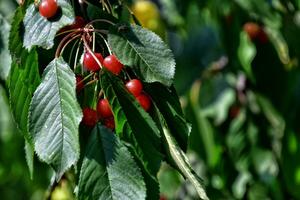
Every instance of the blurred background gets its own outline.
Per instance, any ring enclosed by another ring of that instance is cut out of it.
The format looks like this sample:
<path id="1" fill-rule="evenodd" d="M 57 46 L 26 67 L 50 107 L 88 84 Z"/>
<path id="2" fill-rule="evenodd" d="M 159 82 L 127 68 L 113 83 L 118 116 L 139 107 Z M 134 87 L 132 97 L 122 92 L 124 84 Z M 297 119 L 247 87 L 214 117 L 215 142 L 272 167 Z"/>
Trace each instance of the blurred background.
<path id="1" fill-rule="evenodd" d="M 267 199 L 284 200 L 300 199 L 300 71 L 299 67 L 300 51 L 300 0 L 137 0 L 127 2 L 143 26 L 159 34 L 169 45 L 174 53 L 177 64 L 175 83 L 187 118 L 193 125 L 189 143 L 188 156 L 196 172 L 202 177 L 210 199 L 238 199 L 261 200 Z M 0 0 L 0 189 L 1 199 L 7 200 L 14 199 L 42 199 L 46 197 L 52 173 L 44 164 L 37 163 L 33 181 L 30 179 L 24 153 L 24 141 L 11 116 L 8 94 L 5 82 L 9 71 L 9 66 L 3 66 L 3 59 L 10 59 L 7 47 L 7 39 L 9 32 L 9 25 L 18 1 Z M 161 186 L 161 199 L 197 199 L 191 185 L 183 180 L 179 174 L 164 163 L 158 176 Z M 73 199 L 69 183 L 63 181 L 54 192 L 52 200 Z"/>

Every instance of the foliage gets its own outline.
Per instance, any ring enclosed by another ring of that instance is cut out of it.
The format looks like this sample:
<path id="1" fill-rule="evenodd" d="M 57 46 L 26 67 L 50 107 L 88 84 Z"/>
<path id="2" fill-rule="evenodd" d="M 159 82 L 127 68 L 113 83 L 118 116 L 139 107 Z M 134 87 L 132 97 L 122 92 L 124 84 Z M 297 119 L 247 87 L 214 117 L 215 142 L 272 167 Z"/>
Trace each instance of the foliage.
<path id="1" fill-rule="evenodd" d="M 39 15 L 38 1 L 25 0 L 21 6 L 14 1 L 5 0 L 0 2 L 0 141 L 1 145 L 0 185 L 9 188 L 2 192 L 4 199 L 19 199 L 18 193 L 27 199 L 124 199 L 243 199 L 299 199 L 300 180 L 299 172 L 300 164 L 297 160 L 300 141 L 298 119 L 300 115 L 299 98 L 299 63 L 300 3 L 294 0 L 223 0 L 188 1 L 170 0 L 132 0 L 128 1 L 104 0 L 94 1 L 56 0 L 61 8 L 55 18 L 47 19 Z M 124 66 L 120 74 L 111 73 L 100 60 L 96 61 L 100 71 L 88 71 L 82 63 L 86 52 L 100 53 L 105 57 L 113 53 Z M 112 112 L 111 119 L 98 116 L 92 127 L 88 125 L 82 109 L 90 108 L 96 112 L 98 99 L 108 99 Z M 135 96 L 126 89 L 125 83 L 132 78 L 141 79 L 144 92 L 151 100 L 151 110 L 144 110 Z M 75 16 L 83 16 L 84 24 L 77 24 Z M 30 173 L 23 173 L 26 169 L 25 159 Z M 22 187 L 16 187 L 22 178 Z"/>

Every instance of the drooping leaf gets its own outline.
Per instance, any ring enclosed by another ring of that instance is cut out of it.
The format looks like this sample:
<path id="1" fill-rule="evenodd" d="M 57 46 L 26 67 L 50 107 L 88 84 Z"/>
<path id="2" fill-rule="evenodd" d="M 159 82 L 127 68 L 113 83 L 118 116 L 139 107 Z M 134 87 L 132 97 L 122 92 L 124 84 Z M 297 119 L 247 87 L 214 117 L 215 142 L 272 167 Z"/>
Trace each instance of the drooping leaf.
<path id="1" fill-rule="evenodd" d="M 166 148 L 168 152 L 167 153 L 171 156 L 172 160 L 177 166 L 183 176 L 188 180 L 189 180 L 196 190 L 198 195 L 200 199 L 206 200 L 210 198 L 208 198 L 203 186 L 202 181 L 200 178 L 194 171 L 190 165 L 188 160 L 186 156 L 182 150 L 180 149 L 178 145 L 174 139 L 171 135 L 169 130 L 165 127 L 163 130 L 164 135 L 163 136 L 166 143 Z"/>
<path id="2" fill-rule="evenodd" d="M 104 92 L 109 101 L 112 106 L 115 119 L 116 123 L 116 132 L 121 135 L 122 138 L 133 145 L 135 150 L 140 158 L 144 163 L 147 169 L 153 174 L 157 173 L 161 163 L 162 156 L 160 153 L 160 134 L 158 129 L 153 121 L 149 115 L 143 109 L 131 94 L 129 94 L 121 80 L 107 71 L 101 75 L 101 83 L 103 88 L 105 89 Z"/>
<path id="3" fill-rule="evenodd" d="M 206 161 L 208 167 L 213 169 L 217 166 L 221 159 L 221 148 L 217 141 L 216 135 L 215 137 L 213 127 L 207 118 L 204 116 L 202 108 L 199 104 L 200 88 L 200 81 L 195 82 L 190 91 L 188 104 L 187 108 L 188 118 L 191 122 L 193 126 L 189 139 L 189 149 L 190 149 L 198 153 L 201 158 Z"/>
<path id="4" fill-rule="evenodd" d="M 141 200 L 146 198 L 146 190 L 144 181 L 141 173 L 129 151 L 121 141 L 116 137 L 112 131 L 98 124 L 94 129 L 88 144 L 88 148 L 85 155 L 82 166 L 79 179 L 79 189 L 78 194 L 79 200 L 84 199 L 103 199 L 126 200 L 136 199 Z"/>
<path id="5" fill-rule="evenodd" d="M 25 156 L 28 167 L 29 168 L 30 178 L 33 179 L 34 167 L 34 148 L 32 144 L 27 140 L 25 138 Z"/>
<path id="6" fill-rule="evenodd" d="M 69 0 L 57 0 L 57 4 L 61 7 L 56 15 L 53 19 L 48 19 L 40 15 L 38 8 L 37 9 L 33 3 L 27 8 L 24 20 L 25 31 L 24 36 L 24 44 L 23 42 L 24 47 L 30 50 L 35 45 L 48 49 L 52 48 L 54 44 L 54 39 L 57 32 L 63 27 L 72 24 L 74 20 L 74 12 Z"/>
<path id="7" fill-rule="evenodd" d="M 56 172 L 57 180 L 61 177 L 66 170 L 76 163 L 79 157 L 79 144 L 78 129 L 82 116 L 81 109 L 77 102 L 75 88 L 76 83 L 74 74 L 65 61 L 61 58 L 56 58 L 45 69 L 41 83 L 35 92 L 30 105 L 29 122 L 29 130 L 34 143 L 34 147 L 37 154 L 40 159 L 48 164 L 51 164 Z"/>
<path id="8" fill-rule="evenodd" d="M 0 79 L 5 80 L 6 80 L 9 73 L 11 63 L 11 59 L 8 48 L 8 33 L 10 29 L 10 26 L 8 22 L 4 19 L 0 13 L 0 28 L 1 26 L 0 33 L 0 61 L 1 59 L 0 66 Z"/>
<path id="9" fill-rule="evenodd" d="M 177 95 L 174 87 L 168 88 L 159 83 L 154 83 L 145 86 L 145 89 L 155 103 L 158 108 L 164 117 L 170 129 L 172 134 L 178 143 L 181 148 L 185 151 L 187 147 L 188 139 L 191 130 L 191 126 L 184 118 L 183 112 L 180 104 L 178 95 Z"/>
<path id="10" fill-rule="evenodd" d="M 108 35 L 108 40 L 109 44 L 113 51 L 121 62 L 126 65 L 132 67 L 139 77 L 146 82 L 160 82 L 166 86 L 170 86 L 174 77 L 175 69 L 175 63 L 173 55 L 171 51 L 157 35 L 152 32 L 137 25 L 120 25 L 112 28 L 112 29 Z"/>
<path id="11" fill-rule="evenodd" d="M 255 45 L 251 42 L 249 37 L 248 37 L 247 33 L 243 31 L 243 32 L 240 33 L 240 45 L 238 49 L 238 57 L 243 68 L 248 77 L 253 81 L 254 81 L 254 78 L 252 70 L 251 64 L 256 54 L 256 49 Z"/>
<path id="12" fill-rule="evenodd" d="M 13 135 L 13 130 L 14 132 L 13 125 L 10 113 L 8 98 L 5 90 L 1 83 L 0 85 L 0 103 L 1 107 L 0 112 L 0 139 L 1 141 L 5 141 L 4 138 L 7 138 L 5 137 Z"/>
<path id="13" fill-rule="evenodd" d="M 12 56 L 12 60 L 10 73 L 7 81 L 10 95 L 10 104 L 13 116 L 18 127 L 22 134 L 24 135 L 26 147 L 25 146 L 26 159 L 29 169 L 31 177 L 33 176 L 33 166 L 34 154 L 32 153 L 33 145 L 28 132 L 28 117 L 29 105 L 32 98 L 34 92 L 40 82 L 40 78 L 38 66 L 38 58 L 37 53 L 34 48 L 29 52 L 22 47 L 22 22 L 25 12 L 23 7 L 19 7 L 15 12 L 9 36 L 9 49 Z"/>

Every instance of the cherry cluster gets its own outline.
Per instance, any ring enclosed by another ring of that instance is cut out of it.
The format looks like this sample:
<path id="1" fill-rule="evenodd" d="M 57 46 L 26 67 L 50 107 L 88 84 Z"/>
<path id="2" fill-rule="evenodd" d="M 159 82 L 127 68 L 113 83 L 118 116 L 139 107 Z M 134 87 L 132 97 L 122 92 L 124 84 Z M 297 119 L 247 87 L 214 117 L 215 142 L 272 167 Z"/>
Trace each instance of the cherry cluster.
<path id="1" fill-rule="evenodd" d="M 268 41 L 268 37 L 263 28 L 258 24 L 254 22 L 248 22 L 244 24 L 243 29 L 248 35 L 251 40 L 254 41 L 258 41 L 263 44 L 267 43 Z"/>
<path id="2" fill-rule="evenodd" d="M 99 99 L 97 106 L 97 111 L 90 108 L 83 108 L 83 124 L 90 126 L 94 126 L 100 119 L 104 124 L 104 125 L 111 129 L 115 128 L 113 113 L 111 109 L 110 105 L 107 99 Z M 102 63 L 104 67 L 115 75 L 119 75 L 124 66 L 116 57 L 115 55 L 110 55 L 103 59 L 101 53 L 94 53 L 96 59 L 87 51 L 84 56 L 83 65 L 87 70 L 95 72 L 100 70 L 98 62 Z M 151 102 L 150 98 L 147 94 L 143 92 L 143 86 L 141 81 L 137 79 L 131 79 L 124 85 L 130 93 L 135 96 L 136 99 L 144 109 L 147 112 L 151 107 Z M 77 85 L 76 90 L 79 91 L 84 88 L 83 80 L 81 76 L 76 76 Z"/>
<path id="3" fill-rule="evenodd" d="M 77 38 L 76 34 L 72 34 L 75 32 L 81 34 L 82 32 L 82 38 L 85 42 L 85 49 L 83 57 L 83 62 L 82 64 L 86 71 L 91 73 L 87 77 L 83 77 L 80 73 L 76 75 L 76 90 L 78 94 L 82 91 L 87 84 L 84 83 L 86 79 L 92 75 L 95 75 L 103 67 L 118 77 L 124 68 L 124 66 L 113 53 L 104 58 L 100 52 L 95 52 L 87 45 L 86 38 L 86 31 L 90 31 L 90 26 L 86 25 L 85 21 L 81 16 L 76 16 L 75 21 L 72 25 L 67 26 L 63 28 L 59 31 L 59 34 L 70 33 L 64 38 L 69 39 L 69 37 Z M 88 107 L 83 108 L 83 116 L 82 123 L 87 126 L 92 127 L 99 121 L 100 121 L 107 127 L 111 129 L 115 129 L 114 116 L 108 100 L 100 95 L 97 104 L 96 109 Z M 136 99 L 146 112 L 151 108 L 151 100 L 149 96 L 143 91 L 143 87 L 142 82 L 138 79 L 131 79 L 124 85 L 127 89 Z M 39 11 L 40 15 L 48 19 L 54 18 L 59 9 L 59 5 L 57 4 L 56 0 L 42 0 L 39 6 Z"/>

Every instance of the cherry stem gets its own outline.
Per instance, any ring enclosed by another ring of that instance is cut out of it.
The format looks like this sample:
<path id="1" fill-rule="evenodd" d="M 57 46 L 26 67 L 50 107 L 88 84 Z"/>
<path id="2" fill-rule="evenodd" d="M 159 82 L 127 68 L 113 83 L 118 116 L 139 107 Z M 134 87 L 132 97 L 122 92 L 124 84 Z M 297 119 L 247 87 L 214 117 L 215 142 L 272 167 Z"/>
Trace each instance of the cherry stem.
<path id="1" fill-rule="evenodd" d="M 102 98 L 100 97 L 102 97 L 104 93 L 103 89 L 101 89 L 98 95 L 98 100 Z"/>
<path id="2" fill-rule="evenodd" d="M 105 8 L 110 15 L 111 13 L 111 11 L 107 4 L 103 1 L 105 0 L 101 0 L 101 2 L 104 12 L 105 10 Z"/>
<path id="3" fill-rule="evenodd" d="M 102 64 L 101 63 L 95 55 L 94 53 L 89 46 L 85 37 L 85 34 L 84 36 L 83 34 L 82 39 L 84 43 L 84 45 L 87 50 L 92 56 L 100 67 L 101 68 L 102 68 Z"/>
<path id="4" fill-rule="evenodd" d="M 108 33 L 108 31 L 107 30 L 99 29 L 93 29 L 92 31 L 99 33 L 101 33 L 107 35 Z"/>
<path id="5" fill-rule="evenodd" d="M 72 32 L 67 35 L 63 38 L 59 44 L 59 45 L 56 51 L 55 56 L 57 59 L 60 55 L 61 49 L 63 48 L 66 41 L 68 41 L 68 39 L 74 35 L 78 34 L 76 33 L 81 31 L 78 31 L 80 30 L 73 32 Z"/>
<path id="6" fill-rule="evenodd" d="M 92 84 L 98 81 L 99 80 L 95 79 L 90 81 L 86 84 L 84 85 L 86 86 L 91 85 Z"/>
<path id="7" fill-rule="evenodd" d="M 86 80 L 95 74 L 93 71 L 92 73 L 91 73 L 87 76 L 82 79 L 81 81 L 76 84 L 76 85 L 80 85 L 80 84 L 84 83 L 85 79 Z"/>
<path id="8" fill-rule="evenodd" d="M 95 43 L 96 41 L 95 32 L 93 32 L 93 38 L 92 36 L 93 40 L 92 38 L 93 46 L 92 45 L 93 49 L 92 47 L 93 51 L 94 53 L 95 51 Z"/>
<path id="9" fill-rule="evenodd" d="M 112 55 L 112 52 L 109 46 L 107 40 L 102 36 L 104 35 L 102 35 L 97 32 L 96 31 L 97 35 L 98 35 L 102 38 L 108 50 L 110 55 Z"/>
<path id="10" fill-rule="evenodd" d="M 76 66 L 79 53 L 81 42 L 82 44 L 82 38 L 78 44 L 77 50 L 76 51 L 74 63 L 73 68 L 75 72 L 75 70 Z"/>
<path id="11" fill-rule="evenodd" d="M 84 29 L 80 28 L 75 28 L 77 29 L 72 29 L 64 31 L 60 33 L 56 34 L 56 38 L 57 37 L 61 35 L 63 35 L 67 33 L 74 32 L 82 31 Z"/>
<path id="12" fill-rule="evenodd" d="M 69 58 L 68 62 L 70 65 L 71 67 L 71 62 L 73 53 L 76 47 L 80 41 L 81 40 L 77 40 L 76 43 L 75 41 L 71 49 Z"/>
<path id="13" fill-rule="evenodd" d="M 116 24 L 112 22 L 112 21 L 104 19 L 96 19 L 92 21 L 87 24 L 86 26 L 88 26 L 94 23 L 99 22 L 105 22 L 111 24 L 111 25 L 115 25 Z"/>
<path id="14" fill-rule="evenodd" d="M 81 35 L 77 35 L 75 36 L 66 42 L 66 43 L 63 47 L 60 53 L 60 55 L 62 55 L 67 45 L 69 44 L 74 40 L 80 37 L 81 37 Z"/>

